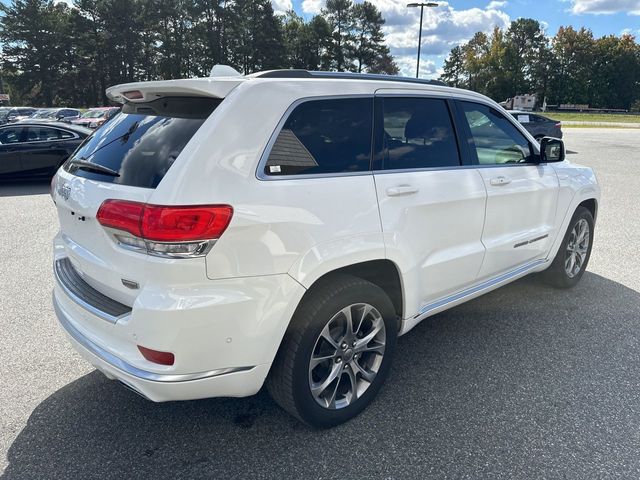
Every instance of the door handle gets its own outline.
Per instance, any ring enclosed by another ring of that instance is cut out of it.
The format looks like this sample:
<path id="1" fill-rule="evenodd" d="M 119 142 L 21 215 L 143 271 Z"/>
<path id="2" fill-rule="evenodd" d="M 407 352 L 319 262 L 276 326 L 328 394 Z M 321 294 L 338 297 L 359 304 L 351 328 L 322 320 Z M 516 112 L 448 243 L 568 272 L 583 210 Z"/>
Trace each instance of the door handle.
<path id="1" fill-rule="evenodd" d="M 418 188 L 410 185 L 398 185 L 400 186 L 391 187 L 386 190 L 387 196 L 400 196 L 413 194 L 418 192 L 419 190 Z"/>
<path id="2" fill-rule="evenodd" d="M 505 176 L 499 176 L 490 179 L 490 184 L 493 186 L 502 186 L 511 183 L 511 179 Z"/>

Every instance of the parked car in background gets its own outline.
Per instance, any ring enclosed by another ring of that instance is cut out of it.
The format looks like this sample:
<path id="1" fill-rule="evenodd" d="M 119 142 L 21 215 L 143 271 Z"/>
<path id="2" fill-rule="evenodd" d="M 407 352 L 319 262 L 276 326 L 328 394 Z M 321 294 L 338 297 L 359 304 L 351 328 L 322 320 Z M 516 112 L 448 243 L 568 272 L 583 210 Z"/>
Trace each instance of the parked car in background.
<path id="1" fill-rule="evenodd" d="M 29 118 L 30 119 L 41 121 L 69 121 L 74 120 L 80 118 L 82 113 L 80 110 L 71 108 L 49 108 L 45 109 L 40 109 L 33 113 Z"/>
<path id="2" fill-rule="evenodd" d="M 83 113 L 81 117 L 73 121 L 74 124 L 81 125 L 92 129 L 96 129 L 100 127 L 120 112 L 120 107 L 99 107 L 97 108 L 93 108 Z"/>
<path id="3" fill-rule="evenodd" d="M 257 393 L 264 383 L 278 404 L 306 423 L 322 427 L 336 425 L 358 414 L 372 401 L 390 370 L 397 335 L 404 335 L 424 319 L 534 272 L 543 272 L 547 282 L 561 288 L 576 286 L 588 265 L 600 192 L 593 170 L 566 161 L 563 140 L 545 137 L 539 144 L 507 111 L 485 96 L 424 81 L 388 76 L 283 70 L 243 75 L 127 84 L 108 88 L 107 96 L 124 104 L 122 113 L 92 135 L 57 172 L 51 186 L 61 228 L 54 241 L 55 309 L 60 323 L 81 355 L 107 375 L 155 402 L 223 396 L 241 397 Z M 389 394 L 385 408 L 394 408 L 401 399 Z"/>
<path id="4" fill-rule="evenodd" d="M 26 119 L 35 113 L 38 109 L 31 107 L 13 107 L 8 110 L 7 116 L 7 122 L 14 122 Z"/>
<path id="5" fill-rule="evenodd" d="M 545 136 L 557 138 L 562 138 L 563 134 L 561 128 L 561 122 L 550 119 L 542 115 L 525 111 L 509 110 L 509 113 L 533 135 L 535 139 L 539 141 Z"/>
<path id="6" fill-rule="evenodd" d="M 0 107 L 0 125 L 4 124 L 8 122 L 8 116 L 9 112 L 11 109 L 11 107 Z"/>
<path id="7" fill-rule="evenodd" d="M 68 158 L 92 131 L 80 126 L 59 122 L 24 121 L 17 123 L 7 124 L 0 127 L 0 179 L 10 179 L 49 177 L 53 176 L 62 163 Z"/>

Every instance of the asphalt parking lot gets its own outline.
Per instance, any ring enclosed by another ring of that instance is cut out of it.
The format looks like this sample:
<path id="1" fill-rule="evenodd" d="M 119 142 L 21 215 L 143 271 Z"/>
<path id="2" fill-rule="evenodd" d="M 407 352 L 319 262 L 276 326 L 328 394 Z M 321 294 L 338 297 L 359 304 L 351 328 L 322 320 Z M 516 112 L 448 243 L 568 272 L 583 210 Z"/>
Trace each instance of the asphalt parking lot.
<path id="1" fill-rule="evenodd" d="M 580 285 L 571 291 L 552 290 L 530 277 L 427 320 L 399 341 L 398 356 L 387 384 L 372 406 L 352 422 L 328 431 L 314 431 L 300 424 L 278 408 L 264 391 L 251 398 L 156 404 L 144 400 L 93 370 L 70 348 L 56 323 L 51 304 L 50 242 L 58 226 L 46 183 L 0 186 L 0 330 L 0 469 L 8 479 L 109 478 L 470 478 L 536 479 L 541 478 L 640 478 L 640 132 L 636 130 L 566 129 L 565 137 L 571 160 L 595 167 L 603 192 L 590 268 Z"/>

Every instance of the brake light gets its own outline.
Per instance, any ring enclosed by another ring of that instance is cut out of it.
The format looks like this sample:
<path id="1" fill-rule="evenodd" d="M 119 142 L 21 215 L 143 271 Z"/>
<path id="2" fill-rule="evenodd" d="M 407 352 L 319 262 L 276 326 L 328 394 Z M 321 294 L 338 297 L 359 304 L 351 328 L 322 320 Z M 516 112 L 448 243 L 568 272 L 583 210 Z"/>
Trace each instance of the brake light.
<path id="1" fill-rule="evenodd" d="M 141 91 L 137 90 L 131 90 L 133 91 L 129 91 L 123 92 L 123 96 L 128 99 L 131 100 L 143 99 L 143 94 Z"/>
<path id="2" fill-rule="evenodd" d="M 560 128 L 562 124 L 560 123 L 562 122 L 559 122 L 555 124 L 555 127 Z"/>
<path id="3" fill-rule="evenodd" d="M 138 345 L 137 347 L 146 360 L 155 363 L 168 366 L 173 365 L 175 361 L 175 357 L 173 353 L 167 352 L 158 351 L 144 347 Z"/>
<path id="4" fill-rule="evenodd" d="M 164 206 L 121 200 L 106 200 L 101 204 L 96 217 L 99 223 L 103 226 L 131 234 L 134 238 L 118 234 L 114 235 L 117 241 L 127 247 L 135 249 L 146 249 L 148 253 L 166 256 L 199 256 L 205 254 L 210 246 L 222 235 L 228 226 L 233 215 L 233 208 L 228 205 Z"/>

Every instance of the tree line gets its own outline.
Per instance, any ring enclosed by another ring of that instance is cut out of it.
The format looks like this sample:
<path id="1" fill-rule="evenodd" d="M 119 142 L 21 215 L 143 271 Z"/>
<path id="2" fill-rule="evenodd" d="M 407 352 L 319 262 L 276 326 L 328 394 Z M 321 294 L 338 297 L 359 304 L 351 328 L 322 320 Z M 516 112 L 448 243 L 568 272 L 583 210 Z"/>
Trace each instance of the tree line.
<path id="1" fill-rule="evenodd" d="M 445 62 L 441 79 L 450 85 L 475 90 L 499 101 L 521 94 L 535 93 L 541 103 L 546 96 L 548 104 L 587 104 L 595 108 L 628 109 L 640 111 L 640 46 L 631 34 L 610 35 L 595 39 L 591 30 L 585 28 L 561 27 L 553 37 L 547 37 L 541 24 L 534 19 L 517 19 L 506 29 L 495 28 L 490 35 L 480 32 L 465 44 L 453 48 Z"/>
<path id="2" fill-rule="evenodd" d="M 11 95 L 12 103 L 39 106 L 95 106 L 109 103 L 104 93 L 107 86 L 127 82 L 207 76 L 214 64 L 228 64 L 245 74 L 261 70 L 293 68 L 396 74 L 398 69 L 386 45 L 382 29 L 385 21 L 378 9 L 367 1 L 355 4 L 352 0 L 328 0 L 322 12 L 307 21 L 292 11 L 282 15 L 275 13 L 270 0 L 74 0 L 73 6 L 51 0 L 13 0 L 8 4 L 0 4 L 0 40 L 2 47 L 0 90 Z"/>

